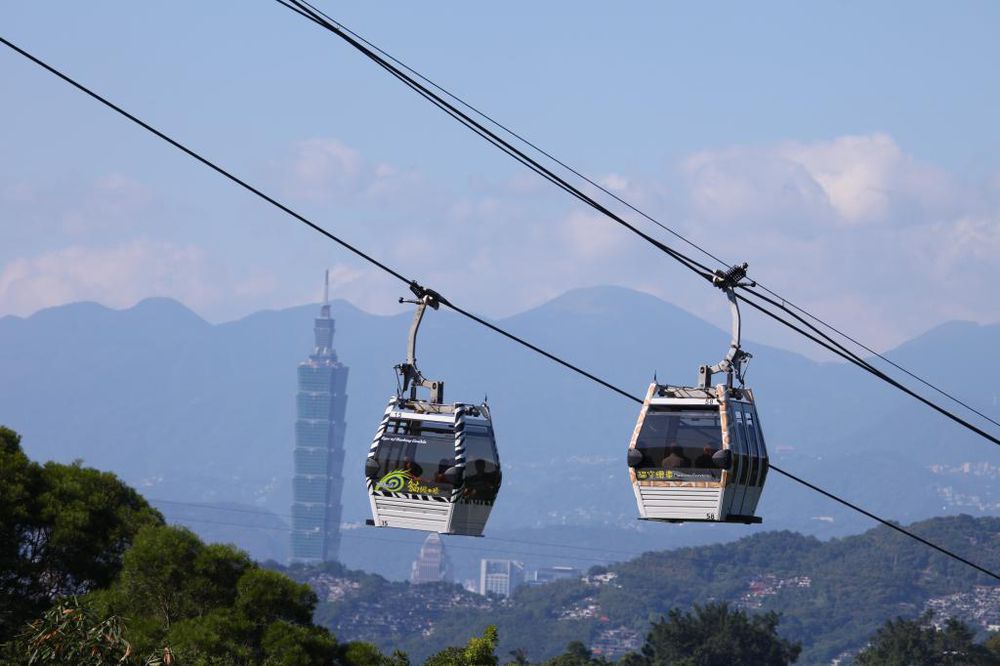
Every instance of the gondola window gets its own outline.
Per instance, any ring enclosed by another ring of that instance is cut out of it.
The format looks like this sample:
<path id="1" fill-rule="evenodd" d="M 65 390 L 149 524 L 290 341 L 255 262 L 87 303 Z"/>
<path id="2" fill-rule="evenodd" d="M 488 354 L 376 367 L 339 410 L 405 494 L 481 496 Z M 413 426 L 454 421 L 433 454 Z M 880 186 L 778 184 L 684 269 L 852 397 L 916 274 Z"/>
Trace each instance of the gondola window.
<path id="1" fill-rule="evenodd" d="M 671 480 L 719 480 L 722 472 L 711 461 L 712 455 L 721 448 L 721 421 L 718 409 L 708 410 L 651 411 L 646 416 L 635 447 L 644 455 L 640 468 L 669 470 Z"/>

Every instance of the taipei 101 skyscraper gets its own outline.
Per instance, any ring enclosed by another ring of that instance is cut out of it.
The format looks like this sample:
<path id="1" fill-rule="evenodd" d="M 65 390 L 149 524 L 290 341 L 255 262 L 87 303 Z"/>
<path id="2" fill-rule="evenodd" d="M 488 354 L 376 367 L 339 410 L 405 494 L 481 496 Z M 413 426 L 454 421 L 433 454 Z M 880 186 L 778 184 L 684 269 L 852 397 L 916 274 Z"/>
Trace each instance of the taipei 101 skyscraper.
<path id="1" fill-rule="evenodd" d="M 295 432 L 291 549 L 291 561 L 311 563 L 337 560 L 339 553 L 343 479 L 347 367 L 340 363 L 332 346 L 335 328 L 329 306 L 329 271 L 326 271 L 324 300 L 318 317 L 314 321 L 315 347 L 309 358 L 298 365 L 297 418 Z"/>

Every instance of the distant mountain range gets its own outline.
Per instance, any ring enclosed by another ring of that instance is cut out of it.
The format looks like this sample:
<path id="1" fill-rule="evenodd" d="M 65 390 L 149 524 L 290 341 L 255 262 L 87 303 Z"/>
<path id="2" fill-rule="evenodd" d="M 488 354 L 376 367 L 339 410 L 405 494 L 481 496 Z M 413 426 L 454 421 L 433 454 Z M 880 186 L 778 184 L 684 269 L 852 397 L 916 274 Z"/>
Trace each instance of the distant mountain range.
<path id="1" fill-rule="evenodd" d="M 410 586 L 334 566 L 323 569 L 293 569 L 289 574 L 314 586 L 322 600 L 315 617 L 341 640 L 370 640 L 386 651 L 402 648 L 417 663 L 446 645 L 461 645 L 492 623 L 499 628 L 501 658 L 520 648 L 533 663 L 563 652 L 568 642 L 577 640 L 613 659 L 641 645 L 651 623 L 675 608 L 686 609 L 715 600 L 749 612 L 780 612 L 779 635 L 804 644 L 799 664 L 829 664 L 834 657 L 859 650 L 885 621 L 899 616 L 912 618 L 930 610 L 939 622 L 955 616 L 981 633 L 1000 623 L 1000 587 L 992 580 L 881 525 L 862 534 L 825 541 L 785 531 L 762 532 L 727 544 L 646 553 L 637 559 L 538 587 L 522 587 L 508 600 L 482 597 L 443 583 Z M 961 516 L 932 519 L 911 525 L 908 529 L 996 571 L 1000 568 L 1000 519 Z"/>
<path id="2" fill-rule="evenodd" d="M 149 299 L 121 312 L 86 302 L 48 309 L 29 317 L 0 318 L 0 422 L 23 432 L 25 449 L 34 459 L 74 460 L 119 473 L 172 518 L 190 525 L 207 538 L 237 542 L 259 558 L 286 556 L 296 366 L 310 351 L 317 305 L 262 312 L 225 324 L 211 325 L 174 300 Z M 427 316 L 417 345 L 421 369 L 427 376 L 446 380 L 446 400 L 473 401 L 489 395 L 504 464 L 504 485 L 487 534 L 504 538 L 548 542 L 555 527 L 568 543 L 623 543 L 609 559 L 652 548 L 729 540 L 762 530 L 789 529 L 823 537 L 858 532 L 871 523 L 774 474 L 761 500 L 762 527 L 639 525 L 625 472 L 624 451 L 639 408 L 634 404 L 443 309 Z M 844 364 L 822 363 L 753 342 L 753 320 L 745 325 L 753 358 L 747 379 L 757 396 L 773 462 L 888 517 L 905 521 L 958 512 L 995 515 L 1000 507 L 1000 451 L 903 395 Z M 718 360 L 728 344 L 728 333 L 652 296 L 615 286 L 575 290 L 539 307 L 497 323 L 641 397 L 653 374 L 670 383 L 692 383 L 699 363 Z M 403 359 L 410 314 L 376 317 L 339 300 L 333 304 L 338 355 L 350 367 L 344 520 L 360 524 L 368 513 L 361 466 L 371 435 L 396 384 L 392 367 Z M 997 417 L 1000 327 L 951 321 L 891 351 L 889 356 Z M 347 529 L 342 561 L 396 577 L 404 576 L 420 535 Z M 477 556 L 500 548 L 486 539 L 469 543 L 467 571 Z M 386 539 L 410 546 L 385 548 Z"/>

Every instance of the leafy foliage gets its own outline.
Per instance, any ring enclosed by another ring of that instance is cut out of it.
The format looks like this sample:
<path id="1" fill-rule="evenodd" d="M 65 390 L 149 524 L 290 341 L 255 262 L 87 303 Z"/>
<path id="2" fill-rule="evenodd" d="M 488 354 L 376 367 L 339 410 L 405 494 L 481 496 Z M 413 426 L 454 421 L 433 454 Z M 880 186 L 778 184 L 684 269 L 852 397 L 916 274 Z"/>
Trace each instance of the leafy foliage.
<path id="1" fill-rule="evenodd" d="M 31 623 L 18 642 L 21 654 L 27 656 L 28 665 L 45 664 L 89 663 L 98 666 L 125 663 L 132 654 L 131 646 L 124 636 L 125 628 L 121 618 L 114 616 L 101 620 L 94 616 L 93 612 L 74 598 L 63 601 L 51 608 L 39 619 Z"/>
<path id="2" fill-rule="evenodd" d="M 795 662 L 802 647 L 781 638 L 777 635 L 778 615 L 772 612 L 750 616 L 741 611 L 731 611 L 726 604 L 709 604 L 703 607 L 695 605 L 693 612 L 682 612 L 676 609 L 671 610 L 668 618 L 654 624 L 642 649 L 644 663 L 654 666 L 670 664 L 680 666 L 710 666 L 726 664 L 733 666 L 782 666 Z"/>
<path id="3" fill-rule="evenodd" d="M 907 666 L 911 664 L 919 664 L 927 666 L 995 666 L 1000 664 L 1000 656 L 985 646 L 974 642 L 975 634 L 968 626 L 954 619 L 949 619 L 940 630 L 930 624 L 930 617 L 926 615 L 914 620 L 899 618 L 887 621 L 873 636 L 869 645 L 857 656 L 855 663 L 861 666 Z"/>
<path id="4" fill-rule="evenodd" d="M 410 661 L 407 655 L 399 651 L 394 652 L 392 656 L 388 657 L 384 656 L 375 645 L 367 642 L 356 641 L 346 645 L 342 653 L 343 660 L 352 666 L 410 666 Z"/>
<path id="5" fill-rule="evenodd" d="M 308 586 L 299 584 L 276 572 L 258 568 L 242 551 L 226 545 L 204 545 L 194 534 L 183 528 L 158 526 L 141 529 L 126 556 L 120 576 L 111 588 L 92 596 L 106 614 L 116 614 L 133 618 L 131 638 L 139 650 L 153 650 L 167 646 L 181 653 L 204 655 L 240 662 L 260 662 L 269 659 L 278 664 L 327 664 L 335 657 L 338 647 L 330 632 L 312 625 L 312 615 L 316 602 L 316 595 Z"/>
<path id="6" fill-rule="evenodd" d="M 312 624 L 317 595 L 309 588 L 277 572 L 259 568 L 242 552 L 229 545 L 205 544 L 187 529 L 165 526 L 161 517 L 133 490 L 111 475 L 77 465 L 34 464 L 22 452 L 18 434 L 0 427 L 0 484 L 5 496 L 0 508 L 0 625 L 6 633 L 0 637 L 0 661 L 15 663 L 145 664 L 222 666 L 248 664 L 326 666 L 342 659 L 345 651 L 327 630 Z M 378 656 L 384 666 L 409 666 L 406 660 Z M 14 631 L 36 616 L 14 641 Z M 141 662 L 136 655 L 157 655 Z"/>
<path id="7" fill-rule="evenodd" d="M 123 555 L 137 532 L 145 526 L 163 524 L 163 518 L 142 497 L 112 474 L 84 467 L 79 463 L 64 465 L 50 462 L 42 465 L 30 461 L 21 448 L 19 434 L 0 426 L 0 485 L 4 495 L 0 507 L 0 642 L 10 639 L 24 623 L 43 612 L 58 597 L 81 594 L 110 584 L 121 568 Z"/>
<path id="8" fill-rule="evenodd" d="M 425 662 L 424 666 L 497 666 L 498 660 L 495 654 L 498 640 L 498 634 L 495 626 L 491 625 L 486 627 L 481 637 L 472 637 L 464 648 L 458 647 L 450 647 L 432 656 Z"/>
<path id="9" fill-rule="evenodd" d="M 545 666 L 596 666 L 610 663 L 602 658 L 595 658 L 585 644 L 579 641 L 572 641 L 567 645 L 566 652 L 545 662 Z"/>

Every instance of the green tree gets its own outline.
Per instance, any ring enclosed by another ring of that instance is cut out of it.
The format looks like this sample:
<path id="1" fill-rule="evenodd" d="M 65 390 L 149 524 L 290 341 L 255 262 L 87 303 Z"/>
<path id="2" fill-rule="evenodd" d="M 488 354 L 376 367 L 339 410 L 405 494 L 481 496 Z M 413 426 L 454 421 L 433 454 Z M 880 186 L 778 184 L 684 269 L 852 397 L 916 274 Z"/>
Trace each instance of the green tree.
<path id="1" fill-rule="evenodd" d="M 590 666 L 607 664 L 608 662 L 602 658 L 595 658 L 585 644 L 579 641 L 572 641 L 567 645 L 566 652 L 546 662 L 544 666 Z"/>
<path id="2" fill-rule="evenodd" d="M 131 646 L 124 636 L 126 627 L 120 617 L 114 616 L 101 620 L 87 607 L 73 597 L 59 603 L 50 609 L 40 618 L 30 623 L 15 645 L 17 661 L 31 665 L 38 664 L 89 664 L 95 666 L 125 664 L 132 655 Z"/>
<path id="3" fill-rule="evenodd" d="M 350 666 L 410 666 L 410 660 L 406 654 L 397 650 L 390 656 L 384 656 L 374 644 L 360 641 L 347 643 L 341 651 L 341 660 Z"/>
<path id="4" fill-rule="evenodd" d="M 906 666 L 913 664 L 932 666 L 958 665 L 967 666 L 983 666 L 1000 664 L 1000 656 L 985 646 L 974 643 L 975 633 L 965 624 L 953 618 L 949 619 L 940 630 L 930 624 L 931 615 L 927 614 L 919 618 L 911 620 L 900 618 L 889 620 L 876 631 L 869 644 L 856 658 L 855 663 L 864 666 Z"/>
<path id="5" fill-rule="evenodd" d="M 279 666 L 325 666 L 331 663 L 337 652 L 337 642 L 328 631 L 319 627 L 294 624 L 280 620 L 268 624 L 261 641 L 262 649 L 268 664 Z"/>
<path id="6" fill-rule="evenodd" d="M 32 531 L 31 498 L 38 493 L 39 476 L 38 469 L 21 450 L 19 434 L 7 428 L 0 426 L 0 486 L 2 493 L 0 500 L 0 643 L 14 635 L 18 627 L 34 615 L 42 595 L 29 587 L 31 580 L 31 563 L 22 556 L 22 544 L 28 540 Z"/>
<path id="7" fill-rule="evenodd" d="M 682 612 L 677 609 L 671 610 L 667 619 L 654 623 L 642 649 L 641 660 L 651 666 L 781 666 L 795 662 L 801 649 L 800 645 L 782 639 L 776 634 L 780 616 L 773 612 L 751 616 L 742 611 L 731 611 L 726 603 L 702 606 L 694 605 L 694 612 Z M 639 656 L 629 656 L 629 664 L 638 664 Z"/>
<path id="8" fill-rule="evenodd" d="M 527 657 L 527 652 L 522 648 L 516 648 L 508 653 L 512 659 L 506 666 L 528 666 L 530 662 Z"/>
<path id="9" fill-rule="evenodd" d="M 449 647 L 432 656 L 426 661 L 424 666 L 497 666 L 498 662 L 495 652 L 498 640 L 498 634 L 495 626 L 489 624 L 481 637 L 472 637 L 464 648 L 458 647 Z"/>
<path id="10" fill-rule="evenodd" d="M 341 650 L 328 631 L 312 624 L 312 614 L 318 599 L 309 586 L 297 583 L 277 572 L 258 568 L 243 552 L 226 545 L 205 545 L 189 530 L 171 525 L 142 528 L 125 556 L 119 578 L 111 588 L 91 596 L 106 615 L 116 614 L 130 618 L 130 638 L 138 650 L 153 651 L 167 647 L 194 663 L 224 663 L 329 664 Z"/>
<path id="11" fill-rule="evenodd" d="M 984 646 L 996 655 L 1000 659 L 1000 633 L 992 633 L 984 643 Z"/>
<path id="12" fill-rule="evenodd" d="M 21 448 L 19 435 L 10 429 L 0 427 L 0 486 L 3 490 L 3 500 L 0 504 L 0 642 L 11 638 L 25 622 L 39 615 L 58 597 L 81 594 L 109 585 L 121 568 L 123 556 L 137 532 L 145 526 L 163 524 L 163 518 L 142 497 L 112 474 L 84 467 L 79 463 L 64 465 L 50 462 L 42 466 L 30 461 Z"/>

